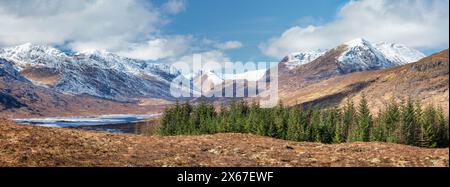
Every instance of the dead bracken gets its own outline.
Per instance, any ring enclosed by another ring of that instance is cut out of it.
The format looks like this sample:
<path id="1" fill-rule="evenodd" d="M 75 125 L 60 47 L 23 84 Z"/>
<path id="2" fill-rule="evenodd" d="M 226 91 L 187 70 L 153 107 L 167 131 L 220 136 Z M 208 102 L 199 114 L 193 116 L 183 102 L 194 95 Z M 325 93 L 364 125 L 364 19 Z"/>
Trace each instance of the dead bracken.
<path id="1" fill-rule="evenodd" d="M 294 142 L 247 134 L 237 134 L 233 133 L 195 136 L 146 136 L 93 132 L 71 129 L 65 129 L 19 125 L 4 119 L 0 121 L 0 166 L 138 166 L 276 166 L 300 166 L 304 167 L 341 166 L 402 166 L 414 166 L 425 167 L 430 166 L 449 167 L 449 148 L 431 149 L 395 144 L 373 142 L 369 143 L 358 142 L 354 143 L 332 144 L 326 144 L 306 142 Z"/>

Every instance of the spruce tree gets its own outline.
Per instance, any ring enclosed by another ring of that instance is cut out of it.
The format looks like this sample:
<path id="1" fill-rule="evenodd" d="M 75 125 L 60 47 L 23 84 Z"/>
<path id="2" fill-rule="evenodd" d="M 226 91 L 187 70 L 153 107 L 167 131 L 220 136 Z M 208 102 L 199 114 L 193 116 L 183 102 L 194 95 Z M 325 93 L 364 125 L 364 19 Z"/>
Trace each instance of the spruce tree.
<path id="1" fill-rule="evenodd" d="M 270 112 L 267 110 L 269 109 L 260 109 L 260 116 L 259 114 L 261 120 L 260 124 L 256 127 L 256 131 L 258 135 L 267 136 L 269 135 L 268 130 L 269 132 L 269 126 L 271 122 L 270 117 L 271 119 Z"/>
<path id="2" fill-rule="evenodd" d="M 227 132 L 227 125 L 228 115 L 229 113 L 227 108 L 223 105 L 222 105 L 220 109 L 220 113 L 218 114 L 218 118 L 216 123 L 218 124 L 217 131 L 220 132 Z"/>
<path id="3" fill-rule="evenodd" d="M 280 101 L 278 105 L 273 111 L 274 118 L 275 134 L 274 138 L 275 137 L 282 139 L 284 139 L 286 136 L 287 121 L 286 120 L 286 112 L 281 102 Z"/>
<path id="4" fill-rule="evenodd" d="M 385 142 L 386 140 L 386 135 L 385 126 L 383 122 L 383 116 L 379 116 L 379 117 L 375 119 L 375 122 L 374 127 L 371 134 L 371 141 Z M 386 115 L 380 110 L 378 114 L 379 115 Z"/>
<path id="5" fill-rule="evenodd" d="M 314 107 L 311 112 L 310 124 L 309 126 L 310 130 L 309 137 L 309 141 L 320 141 L 321 131 L 320 127 L 321 123 L 321 113 L 319 109 L 315 107 Z"/>
<path id="6" fill-rule="evenodd" d="M 329 109 L 324 112 L 323 111 L 323 116 L 320 129 L 321 142 L 326 143 L 331 143 L 333 140 L 334 135 L 335 137 L 335 130 L 336 126 L 338 123 L 338 119 L 339 113 L 337 109 L 335 108 L 331 108 L 333 109 Z"/>
<path id="7" fill-rule="evenodd" d="M 300 110 L 299 121 L 299 125 L 300 131 L 298 136 L 300 142 L 301 141 L 307 141 L 309 140 L 310 130 L 309 119 L 311 115 L 309 109 L 305 111 L 302 106 L 298 109 Z"/>
<path id="8" fill-rule="evenodd" d="M 358 108 L 357 117 L 357 129 L 356 134 L 357 132 L 356 140 L 358 141 L 362 141 L 366 142 L 370 140 L 370 133 L 372 126 L 372 117 L 370 113 L 370 111 L 368 107 L 367 101 L 364 94 L 363 94 Z"/>
<path id="9" fill-rule="evenodd" d="M 386 105 L 384 112 L 383 111 L 380 115 L 379 113 L 379 118 L 382 118 L 381 122 L 385 129 L 386 135 L 386 141 L 390 143 L 396 143 L 398 138 L 397 135 L 400 118 L 400 110 L 397 103 L 392 99 L 391 99 L 390 103 Z"/>
<path id="10" fill-rule="evenodd" d="M 430 106 L 427 106 L 422 114 L 421 121 L 421 141 L 421 146 L 428 147 L 435 147 L 437 146 L 435 134 L 435 130 L 434 126 L 436 119 L 436 112 L 434 108 Z"/>
<path id="11" fill-rule="evenodd" d="M 297 107 L 295 107 L 289 110 L 289 115 L 287 125 L 286 139 L 296 141 L 300 140 L 300 135 L 302 130 L 300 126 L 301 126 L 300 124 L 301 114 L 302 116 L 301 110 Z"/>
<path id="12" fill-rule="evenodd" d="M 183 134 L 188 133 L 188 135 L 191 130 L 192 132 L 192 127 L 189 122 L 190 120 L 190 116 L 192 112 L 192 107 L 189 102 L 186 102 L 181 105 L 182 106 L 176 106 L 175 108 L 176 112 L 175 113 L 176 117 L 176 122 L 178 129 L 176 134 Z"/>
<path id="13" fill-rule="evenodd" d="M 422 112 L 423 114 L 422 106 L 420 102 L 416 102 L 415 108 L 414 119 L 415 125 L 413 134 L 414 136 L 414 141 L 413 145 L 420 146 L 421 142 L 422 133 L 421 124 Z"/>
<path id="14" fill-rule="evenodd" d="M 437 130 L 436 135 L 436 145 L 439 147 L 448 147 L 449 145 L 449 136 L 448 119 L 445 118 L 445 115 L 442 108 L 439 107 L 437 110 L 436 121 Z"/>
<path id="15" fill-rule="evenodd" d="M 343 111 L 342 130 L 342 139 L 346 141 L 348 141 L 356 139 L 357 138 L 351 137 L 355 134 L 351 132 L 353 131 L 355 127 L 354 122 L 355 114 L 355 110 L 353 102 L 349 99 L 347 99 L 347 102 L 345 106 Z"/>
<path id="16" fill-rule="evenodd" d="M 173 119 L 174 115 L 173 108 L 166 108 L 164 112 L 160 122 L 160 127 L 158 131 L 159 134 L 164 135 L 171 135 L 175 132 L 174 128 L 175 128 Z"/>
<path id="17" fill-rule="evenodd" d="M 406 103 L 402 108 L 401 127 L 402 143 L 410 145 L 414 145 L 417 142 L 415 134 L 417 132 L 416 130 L 417 126 L 415 114 L 415 110 L 413 102 L 409 97 Z"/>
<path id="18" fill-rule="evenodd" d="M 338 122 L 340 123 L 336 124 L 336 127 L 333 138 L 333 143 L 341 143 L 345 141 L 345 139 L 343 137 L 343 124 L 342 122 Z"/>
<path id="19" fill-rule="evenodd" d="M 260 109 L 259 103 L 253 102 L 251 105 L 247 119 L 246 118 L 245 132 L 249 133 L 253 133 L 257 134 L 258 128 L 261 124 Z"/>

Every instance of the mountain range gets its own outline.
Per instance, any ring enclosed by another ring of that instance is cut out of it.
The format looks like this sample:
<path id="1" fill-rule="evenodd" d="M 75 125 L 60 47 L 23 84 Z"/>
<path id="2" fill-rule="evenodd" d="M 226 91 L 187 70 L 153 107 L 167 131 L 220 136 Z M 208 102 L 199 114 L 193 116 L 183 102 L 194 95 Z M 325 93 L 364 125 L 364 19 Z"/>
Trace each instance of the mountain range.
<path id="1" fill-rule="evenodd" d="M 27 44 L 0 50 L 0 57 L 5 61 L 9 61 L 14 69 L 8 71 L 15 71 L 28 81 L 38 86 L 46 87 L 58 92 L 79 95 L 85 94 L 102 98 L 111 99 L 122 101 L 138 97 L 163 98 L 168 100 L 169 84 L 172 79 L 180 73 L 177 70 L 165 64 L 155 63 L 121 57 L 115 54 L 102 51 L 96 51 L 88 53 L 83 53 L 67 54 L 53 47 Z"/>
<path id="2" fill-rule="evenodd" d="M 168 64 L 126 58 L 115 54 L 103 51 L 70 53 L 48 46 L 26 44 L 18 46 L 0 49 L 0 114 L 47 115 L 62 113 L 56 109 L 64 106 L 65 114 L 83 111 L 126 112 L 137 110 L 144 105 L 155 105 L 159 107 L 175 100 L 170 94 L 170 82 L 182 73 Z M 278 63 L 279 99 L 288 105 L 315 103 L 322 104 L 341 103 L 344 98 L 355 98 L 363 93 L 373 98 L 373 104 L 378 106 L 389 96 L 401 99 L 407 95 L 420 99 L 428 100 L 432 103 L 448 101 L 448 50 L 425 58 L 425 54 L 404 45 L 384 42 L 372 43 L 362 38 L 358 38 L 341 44 L 329 50 L 313 50 L 288 54 Z M 256 71 L 234 76 L 216 74 L 212 72 L 201 72 L 186 78 L 191 79 L 194 91 L 203 83 L 222 84 L 226 87 L 234 86 L 233 82 L 227 84 L 225 80 L 233 80 L 266 78 L 264 71 Z M 425 67 L 425 71 L 417 71 L 417 67 Z M 419 87 L 411 86 L 420 83 Z M 448 104 L 444 107 L 448 111 Z"/>

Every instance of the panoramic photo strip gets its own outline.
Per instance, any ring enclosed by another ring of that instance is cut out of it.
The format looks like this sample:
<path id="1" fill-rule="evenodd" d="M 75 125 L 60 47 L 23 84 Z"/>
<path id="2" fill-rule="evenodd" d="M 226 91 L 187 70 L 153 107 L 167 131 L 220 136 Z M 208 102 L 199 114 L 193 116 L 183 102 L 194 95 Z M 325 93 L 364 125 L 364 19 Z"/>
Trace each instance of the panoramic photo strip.
<path id="1" fill-rule="evenodd" d="M 9 169 L 54 168 L 54 174 L 64 173 L 56 168 L 92 168 L 90 174 L 115 171 L 147 173 L 149 179 L 164 180 L 170 183 L 196 183 L 203 184 L 226 183 L 276 183 L 294 179 L 298 176 L 312 175 L 311 168 L 322 168 L 324 174 L 330 171 L 324 168 L 355 168 L 344 171 L 359 173 L 357 167 L 449 168 L 449 0 L 172 0 L 0 0 L 0 169 L 0 178 L 12 175 Z"/>

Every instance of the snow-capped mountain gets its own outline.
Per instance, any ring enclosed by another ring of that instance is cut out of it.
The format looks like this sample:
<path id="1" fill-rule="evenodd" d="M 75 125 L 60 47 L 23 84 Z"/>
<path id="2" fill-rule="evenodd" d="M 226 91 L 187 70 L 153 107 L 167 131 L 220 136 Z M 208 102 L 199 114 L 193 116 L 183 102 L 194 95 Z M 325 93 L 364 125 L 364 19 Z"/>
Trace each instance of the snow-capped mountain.
<path id="1" fill-rule="evenodd" d="M 24 82 L 28 82 L 28 80 L 21 75 L 14 67 L 13 63 L 10 63 L 12 62 L 5 60 L 7 59 L 0 58 L 0 77 L 3 77 L 9 80 L 11 80 L 11 79 L 20 81 Z"/>
<path id="2" fill-rule="evenodd" d="M 419 51 L 415 50 L 416 49 L 409 48 L 404 45 L 400 44 L 383 42 L 375 44 L 375 48 L 379 50 L 387 59 L 398 64 L 402 64 L 414 62 L 419 60 L 425 57 L 425 55 Z"/>
<path id="3" fill-rule="evenodd" d="M 165 98 L 170 97 L 168 93 L 170 81 L 180 73 L 177 70 L 168 65 L 126 58 L 110 53 L 102 51 L 97 51 L 89 53 L 78 53 L 71 55 L 63 52 L 53 47 L 29 44 L 25 44 L 19 46 L 7 48 L 0 50 L 0 57 L 13 63 L 14 69 L 21 73 L 27 79 L 37 85 L 44 86 L 60 92 L 76 94 L 86 94 L 104 98 L 120 100 L 136 97 L 148 97 Z"/>
<path id="4" fill-rule="evenodd" d="M 314 60 L 323 55 L 326 51 L 324 50 L 314 50 L 316 51 L 298 52 L 292 53 L 286 56 L 284 63 L 288 69 L 293 69 L 298 66 L 306 64 Z"/>
<path id="5" fill-rule="evenodd" d="M 358 38 L 344 43 L 332 49 L 326 51 L 322 50 L 318 50 L 310 52 L 297 52 L 288 55 L 283 61 L 287 68 L 291 70 L 295 68 L 309 63 L 321 57 L 325 59 L 324 55 L 329 57 L 332 52 L 338 68 L 341 73 L 347 73 L 357 71 L 361 71 L 379 69 L 411 63 L 419 60 L 426 56 L 422 53 L 414 49 L 406 47 L 405 45 L 392 43 L 383 42 L 374 44 L 362 38 Z M 326 59 L 331 60 L 328 57 Z"/>
<path id="6" fill-rule="evenodd" d="M 425 56 L 424 54 L 418 51 L 399 44 L 390 44 L 385 42 L 375 45 L 364 39 L 359 38 L 347 42 L 342 45 L 346 48 L 345 49 L 338 58 L 337 61 L 342 72 L 345 73 L 356 71 L 361 71 L 377 69 L 381 69 L 389 67 L 401 65 L 414 62 L 419 60 Z"/>

